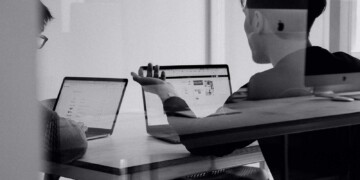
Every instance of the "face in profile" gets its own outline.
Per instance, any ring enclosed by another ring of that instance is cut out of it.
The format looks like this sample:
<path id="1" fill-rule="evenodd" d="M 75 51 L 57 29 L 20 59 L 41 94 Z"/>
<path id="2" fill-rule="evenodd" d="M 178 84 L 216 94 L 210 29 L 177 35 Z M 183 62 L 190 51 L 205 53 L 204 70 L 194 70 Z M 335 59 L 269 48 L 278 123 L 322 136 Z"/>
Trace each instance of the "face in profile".
<path id="1" fill-rule="evenodd" d="M 256 63 L 261 64 L 266 64 L 271 62 L 266 54 L 266 50 L 264 40 L 265 40 L 263 36 L 261 34 L 261 30 L 256 30 L 256 28 L 259 28 L 253 23 L 264 23 L 262 22 L 255 22 L 253 21 L 258 21 L 254 18 L 255 14 L 251 15 L 250 14 L 250 10 L 246 8 L 243 9 L 244 13 L 246 17 L 245 19 L 244 26 L 250 48 L 252 52 L 253 61 Z"/>

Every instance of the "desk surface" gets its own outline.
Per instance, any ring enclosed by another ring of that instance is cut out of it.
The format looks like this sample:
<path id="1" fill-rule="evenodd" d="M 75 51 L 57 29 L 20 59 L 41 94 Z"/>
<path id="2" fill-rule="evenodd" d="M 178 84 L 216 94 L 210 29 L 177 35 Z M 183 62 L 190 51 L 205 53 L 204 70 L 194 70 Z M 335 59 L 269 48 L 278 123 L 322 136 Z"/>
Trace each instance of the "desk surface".
<path id="1" fill-rule="evenodd" d="M 163 168 L 166 171 L 171 171 L 168 167 L 180 167 L 180 170 L 172 170 L 172 173 L 187 169 L 193 170 L 197 172 L 206 169 L 214 168 L 214 164 L 220 168 L 237 164 L 251 163 L 255 160 L 262 160 L 263 158 L 258 148 L 251 148 L 247 150 L 253 153 L 247 157 L 243 151 L 236 152 L 226 157 L 215 159 L 215 164 L 210 157 L 200 157 L 190 156 L 186 149 L 181 145 L 175 145 L 169 144 L 153 139 L 146 134 L 145 125 L 143 114 L 124 114 L 120 113 L 114 134 L 108 138 L 90 141 L 88 150 L 85 156 L 80 160 L 65 168 L 59 174 L 77 177 L 79 175 L 72 171 L 76 167 L 77 167 L 107 174 L 117 175 L 129 173 L 131 174 L 147 170 Z M 197 127 L 200 129 L 199 133 L 208 132 L 208 128 L 212 128 L 218 132 L 211 135 L 212 142 L 217 142 L 221 140 L 228 139 L 235 141 L 253 139 L 324 129 L 360 124 L 360 101 L 350 102 L 333 102 L 325 98 L 307 97 L 274 100 L 247 102 L 238 103 L 236 108 L 243 112 L 235 115 L 229 115 L 225 118 L 215 120 L 211 118 L 204 119 L 208 122 L 208 127 Z M 202 138 L 192 140 L 194 144 L 199 144 L 199 142 L 204 142 Z M 205 133 L 203 137 L 209 139 L 208 133 Z M 51 169 L 47 171 L 56 172 L 56 169 Z M 190 166 L 181 166 L 185 164 L 193 164 Z M 125 160 L 125 164 L 119 160 Z M 226 130 L 223 134 L 221 130 Z"/>
<path id="2" fill-rule="evenodd" d="M 133 179 L 140 179 L 149 175 L 149 173 L 156 174 L 157 179 L 168 179 L 210 170 L 234 167 L 242 165 L 264 161 L 262 154 L 259 147 L 256 143 L 252 146 L 236 151 L 228 156 L 219 158 L 193 156 L 180 144 L 170 144 L 150 137 L 146 132 L 144 113 L 135 113 L 131 114 L 120 113 L 118 119 L 113 135 L 109 137 L 89 141 L 88 145 L 88 149 L 84 157 L 69 165 L 59 164 L 48 162 L 44 162 L 44 166 L 43 171 L 48 173 L 57 174 L 66 177 L 77 179 L 119 179 L 118 175 L 131 174 Z"/>
<path id="3" fill-rule="evenodd" d="M 328 98 L 308 96 L 306 97 L 291 98 L 260 101 L 245 101 L 231 105 L 230 107 L 241 111 L 241 113 L 222 116 L 220 120 L 218 116 L 205 118 L 198 121 L 191 121 L 183 127 L 183 134 L 190 132 L 198 137 L 187 141 L 194 147 L 207 146 L 226 143 L 237 142 L 245 140 L 258 139 L 268 137 L 312 131 L 360 124 L 360 101 L 348 102 L 338 102 L 332 101 Z M 177 122 L 184 121 L 184 117 L 173 117 Z"/>

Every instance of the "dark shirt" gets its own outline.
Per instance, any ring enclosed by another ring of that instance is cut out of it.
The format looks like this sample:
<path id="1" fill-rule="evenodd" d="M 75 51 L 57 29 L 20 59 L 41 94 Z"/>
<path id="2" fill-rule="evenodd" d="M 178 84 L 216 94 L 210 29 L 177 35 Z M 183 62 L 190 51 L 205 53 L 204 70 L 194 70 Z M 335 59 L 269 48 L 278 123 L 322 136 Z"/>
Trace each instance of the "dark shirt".
<path id="1" fill-rule="evenodd" d="M 273 69 L 254 75 L 251 79 L 249 85 L 250 100 L 267 99 L 289 97 L 308 95 L 310 94 L 304 86 L 304 78 L 305 70 L 298 67 L 304 67 L 304 59 L 305 51 L 301 50 L 284 57 Z M 196 117 L 184 100 L 179 97 L 172 97 L 165 101 L 163 105 L 165 113 L 167 114 L 169 123 L 179 134 L 181 142 L 191 153 L 199 155 L 209 155 L 222 156 L 231 153 L 236 149 L 245 147 L 252 143 L 252 140 L 244 142 L 226 143 L 218 145 L 203 147 L 197 146 L 195 149 L 192 144 L 188 143 L 188 139 L 207 136 L 202 133 L 191 133 L 192 121 L 201 121 L 201 119 L 194 119 Z M 360 61 L 357 59 L 344 53 L 339 52 L 333 54 L 323 48 L 317 47 L 310 47 L 306 49 L 307 69 L 308 74 L 316 72 L 322 73 L 345 72 L 351 72 L 355 71 L 360 72 Z M 243 101 L 243 98 L 238 99 L 238 92 L 236 92 L 231 96 L 229 97 L 224 106 L 225 107 L 239 101 Z M 211 140 L 210 131 L 208 140 Z M 176 118 L 182 116 L 182 119 Z"/>
<path id="2" fill-rule="evenodd" d="M 41 118 L 43 125 L 42 143 L 43 147 L 42 147 L 44 158 L 47 160 L 62 163 L 68 163 L 80 158 L 85 154 L 87 147 L 87 143 L 86 139 L 85 134 L 77 124 L 71 121 L 64 118 L 58 117 L 57 113 L 46 107 L 39 105 L 40 110 Z"/>

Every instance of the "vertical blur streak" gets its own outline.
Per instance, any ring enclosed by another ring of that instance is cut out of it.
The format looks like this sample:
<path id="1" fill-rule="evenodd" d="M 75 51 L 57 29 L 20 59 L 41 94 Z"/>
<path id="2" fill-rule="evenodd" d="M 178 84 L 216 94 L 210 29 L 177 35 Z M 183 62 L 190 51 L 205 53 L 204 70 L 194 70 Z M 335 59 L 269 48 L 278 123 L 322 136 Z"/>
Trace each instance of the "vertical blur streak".
<path id="1" fill-rule="evenodd" d="M 213 0 L 208 3 L 210 3 L 209 12 L 210 10 L 209 19 L 210 17 L 209 25 L 210 37 L 209 35 L 210 50 L 209 48 L 210 58 L 210 64 L 224 64 L 225 62 L 225 42 L 225 17 L 226 13 L 225 8 L 225 1 L 221 0 Z"/>
<path id="2" fill-rule="evenodd" d="M 120 159 L 120 173 L 121 175 L 119 180 L 129 180 L 127 173 L 127 169 L 128 167 L 126 159 Z"/>
<path id="3" fill-rule="evenodd" d="M 205 27 L 206 30 L 204 34 L 205 34 L 205 64 L 211 64 L 212 55 L 211 52 L 212 47 L 211 36 L 211 1 L 205 1 L 205 16 L 206 20 Z"/>
<path id="4" fill-rule="evenodd" d="M 337 1 L 330 1 L 330 11 L 335 13 L 331 13 L 331 17 L 329 18 L 331 19 L 330 24 L 330 42 L 333 42 L 331 43 L 330 44 L 330 51 L 334 52 L 339 51 L 340 47 L 340 34 L 339 36 L 340 30 L 340 26 L 339 28 L 340 20 L 340 10 L 339 12 L 340 6 L 340 0 L 335 0 Z"/>
<path id="5" fill-rule="evenodd" d="M 35 99 L 36 90 L 35 87 L 35 63 L 36 39 L 37 29 L 35 28 L 37 24 L 36 19 L 37 19 L 35 1 L 23 0 L 0 0 L 0 53 L 1 57 L 0 64 L 0 157 L 0 179 L 5 180 L 36 179 L 39 166 L 39 122 Z"/>
<path id="6" fill-rule="evenodd" d="M 355 18 L 356 22 L 354 23 L 356 23 L 355 28 L 355 38 L 356 36 L 355 45 L 353 51 L 354 52 L 358 52 L 359 54 L 360 50 L 360 31 L 359 33 L 360 29 L 360 2 L 356 1 L 358 0 L 353 0 L 356 5 L 356 9 L 354 10 L 355 12 Z"/>

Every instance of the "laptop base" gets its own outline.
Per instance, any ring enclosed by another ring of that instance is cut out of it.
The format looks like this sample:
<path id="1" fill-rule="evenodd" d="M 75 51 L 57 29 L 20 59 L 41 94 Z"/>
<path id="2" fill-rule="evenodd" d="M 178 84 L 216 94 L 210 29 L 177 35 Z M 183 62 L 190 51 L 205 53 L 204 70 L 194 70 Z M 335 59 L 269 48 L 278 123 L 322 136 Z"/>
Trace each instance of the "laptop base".
<path id="1" fill-rule="evenodd" d="M 157 136 L 151 135 L 151 137 L 152 137 L 159 140 L 172 144 L 181 144 L 179 136 L 176 135 L 172 136 Z"/>
<path id="2" fill-rule="evenodd" d="M 86 136 L 87 141 L 88 140 L 92 140 L 102 138 L 108 137 L 110 135 L 111 131 L 112 130 L 107 129 L 97 128 L 87 128 L 89 129 L 85 132 Z"/>

